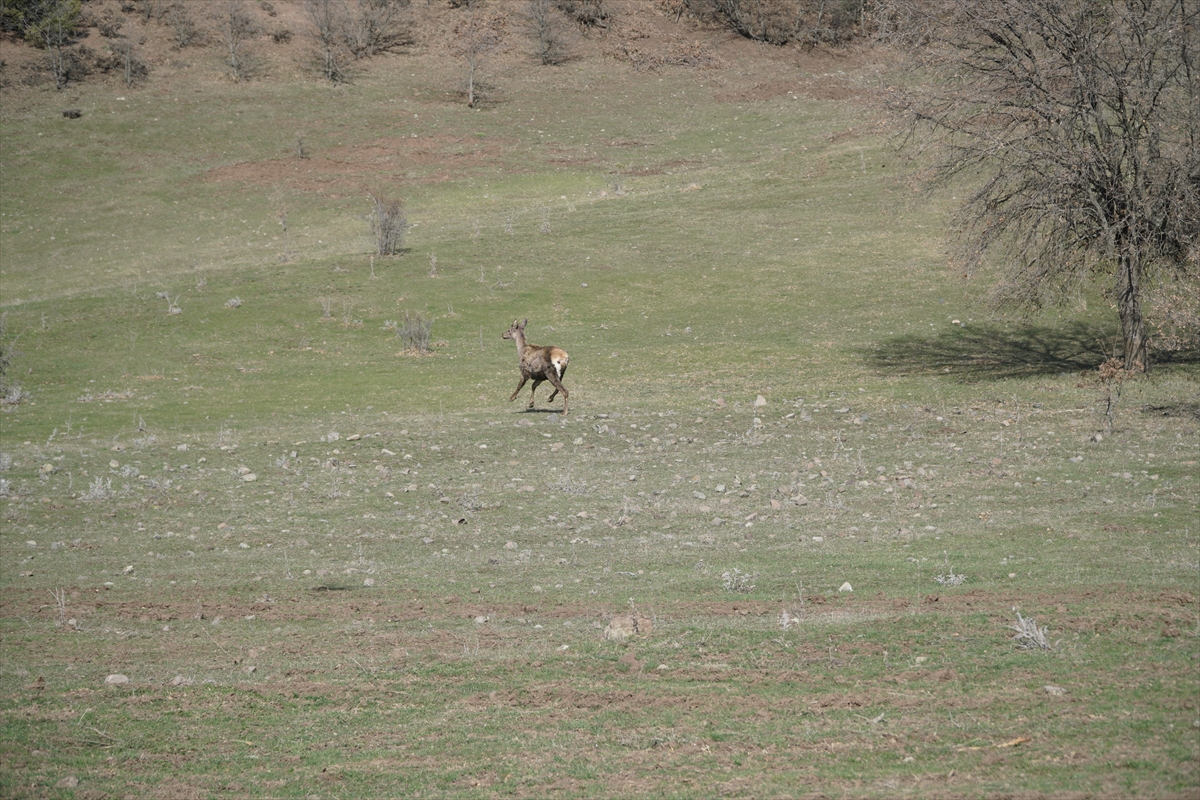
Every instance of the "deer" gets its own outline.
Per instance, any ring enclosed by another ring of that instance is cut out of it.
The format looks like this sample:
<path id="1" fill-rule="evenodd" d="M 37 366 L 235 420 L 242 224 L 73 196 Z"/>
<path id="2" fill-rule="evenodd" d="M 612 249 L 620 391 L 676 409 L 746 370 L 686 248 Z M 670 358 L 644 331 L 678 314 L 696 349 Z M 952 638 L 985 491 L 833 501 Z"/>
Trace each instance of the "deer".
<path id="1" fill-rule="evenodd" d="M 562 383 L 562 378 L 567 368 L 569 360 L 569 354 L 559 347 L 533 345 L 526 342 L 524 332 L 528 321 L 527 317 L 524 321 L 514 320 L 511 327 L 502 335 L 503 339 L 515 341 L 518 353 L 521 378 L 517 387 L 510 397 L 510 401 L 515 400 L 527 381 L 534 380 L 527 410 L 533 410 L 535 401 L 534 396 L 539 385 L 547 380 L 556 388 L 547 401 L 552 401 L 561 391 L 564 402 L 562 416 L 567 416 L 569 393 Z"/>

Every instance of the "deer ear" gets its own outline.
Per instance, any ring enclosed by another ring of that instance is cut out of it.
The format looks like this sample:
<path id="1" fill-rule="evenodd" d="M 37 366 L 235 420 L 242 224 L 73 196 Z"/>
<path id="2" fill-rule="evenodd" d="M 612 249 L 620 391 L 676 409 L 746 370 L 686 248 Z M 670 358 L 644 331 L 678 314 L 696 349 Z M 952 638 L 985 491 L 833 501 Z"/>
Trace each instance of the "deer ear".
<path id="1" fill-rule="evenodd" d="M 528 318 L 525 318 L 520 327 L 524 329 L 528 322 Z"/>

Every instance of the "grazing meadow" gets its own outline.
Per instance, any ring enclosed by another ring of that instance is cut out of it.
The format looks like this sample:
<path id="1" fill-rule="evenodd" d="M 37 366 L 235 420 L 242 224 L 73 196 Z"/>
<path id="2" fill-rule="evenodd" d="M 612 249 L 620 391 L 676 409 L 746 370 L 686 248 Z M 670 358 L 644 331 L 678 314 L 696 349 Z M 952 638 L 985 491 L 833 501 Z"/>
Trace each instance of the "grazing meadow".
<path id="1" fill-rule="evenodd" d="M 881 100 L 894 68 L 884 53 L 785 51 L 714 37 L 715 67 L 642 70 L 600 55 L 542 68 L 511 55 L 496 64 L 491 101 L 470 110 L 455 93 L 453 58 L 432 50 L 383 56 L 349 85 L 333 86 L 283 70 L 237 85 L 197 63 L 135 88 L 97 81 L 53 89 L 6 86 L 0 106 L 0 304 L 7 367 L 0 439 L 0 794 L 7 797 L 313 797 L 452 796 L 1193 797 L 1200 786 L 1200 368 L 1185 352 L 1131 382 L 1104 382 L 1096 370 L 1119 342 L 1115 313 L 1100 292 L 1031 320 L 995 315 L 983 305 L 987 275 L 964 278 L 947 262 L 946 219 L 956 194 L 922 192 Z M 530 412 L 506 328 L 527 317 L 529 341 L 568 350 L 569 416 L 544 383 Z M 372 256 L 369 194 L 402 198 L 410 226 L 401 256 Z M 413 320 L 427 322 L 427 350 L 399 335 Z"/>

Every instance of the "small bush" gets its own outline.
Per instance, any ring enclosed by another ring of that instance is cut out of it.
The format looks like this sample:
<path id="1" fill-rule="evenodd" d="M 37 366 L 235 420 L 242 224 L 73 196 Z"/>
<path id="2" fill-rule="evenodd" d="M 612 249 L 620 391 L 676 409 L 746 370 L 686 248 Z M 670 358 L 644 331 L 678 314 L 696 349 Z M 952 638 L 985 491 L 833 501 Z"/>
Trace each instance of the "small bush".
<path id="1" fill-rule="evenodd" d="M 407 233 L 409 226 L 401 201 L 377 195 L 370 195 L 373 207 L 368 217 L 377 255 L 397 255 L 402 251 L 404 238 Z"/>
<path id="2" fill-rule="evenodd" d="M 610 17 L 610 13 L 603 0 L 558 0 L 556 6 L 579 26 L 585 29 L 598 28 L 607 28 Z"/>
<path id="3" fill-rule="evenodd" d="M 744 593 L 752 591 L 755 588 L 752 582 L 755 578 L 754 574 L 744 573 L 738 568 L 734 568 L 721 574 L 722 586 L 726 592 L 737 593 Z"/>
<path id="4" fill-rule="evenodd" d="M 1016 632 L 1014 639 L 1022 649 L 1034 649 L 1049 650 L 1053 647 L 1046 638 L 1047 628 L 1043 627 L 1039 628 L 1033 618 L 1024 618 L 1018 611 L 1017 624 L 1008 627 Z"/>
<path id="5" fill-rule="evenodd" d="M 397 337 L 401 339 L 404 344 L 404 349 L 421 353 L 426 353 L 430 351 L 431 330 L 433 322 L 433 318 L 421 312 L 410 312 L 406 310 L 403 324 L 395 328 Z"/>

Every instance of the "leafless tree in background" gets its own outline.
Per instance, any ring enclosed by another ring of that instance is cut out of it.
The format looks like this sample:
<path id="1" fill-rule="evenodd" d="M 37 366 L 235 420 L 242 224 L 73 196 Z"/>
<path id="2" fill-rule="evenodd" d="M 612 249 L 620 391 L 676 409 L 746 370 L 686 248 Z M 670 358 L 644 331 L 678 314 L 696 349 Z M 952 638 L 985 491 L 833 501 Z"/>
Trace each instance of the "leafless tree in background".
<path id="1" fill-rule="evenodd" d="M 995 305 L 1036 309 L 1067 298 L 1096 278 L 1105 278 L 1122 327 L 1124 368 L 1144 371 L 1149 367 L 1147 326 L 1143 314 L 1144 294 L 1157 278 L 1195 285 L 1200 269 L 1200 132 L 1200 3 L 1192 0 L 955 0 L 953 12 L 937 21 L 932 65 L 943 77 L 928 93 L 907 96 L 912 145 L 932 155 L 935 186 L 966 180 L 975 187 L 957 214 L 962 260 L 968 274 L 993 252 L 1006 268 L 991 297 Z"/>
<path id="2" fill-rule="evenodd" d="M 251 44 L 258 33 L 258 26 L 241 0 L 228 0 L 220 9 L 217 24 L 218 35 L 226 53 L 226 63 L 234 80 L 239 82 L 252 76 L 256 68 L 257 61 Z"/>
<path id="3" fill-rule="evenodd" d="M 472 10 L 454 26 L 451 47 L 453 53 L 464 61 L 466 69 L 464 84 L 468 107 L 474 108 L 480 100 L 482 87 L 480 81 L 483 64 L 487 56 L 503 47 L 508 16 L 504 12 Z"/>
<path id="4" fill-rule="evenodd" d="M 409 15 L 410 0 L 357 0 L 355 12 L 349 17 L 346 35 L 348 45 L 355 58 L 369 58 L 377 54 L 387 52 L 401 46 L 412 44 L 414 40 L 412 21 Z"/>
<path id="5" fill-rule="evenodd" d="M 348 18 L 343 0 L 305 0 L 304 9 L 305 17 L 309 24 L 308 35 L 315 49 L 313 59 L 319 67 L 323 77 L 333 83 L 341 83 L 349 80 L 348 64 L 353 58 L 346 43 L 345 32 L 348 22 Z"/>
<path id="6" fill-rule="evenodd" d="M 542 65 L 560 65 L 570 58 L 571 33 L 566 16 L 557 8 L 552 0 L 529 0 L 526 8 L 521 14 L 521 20 L 532 42 L 534 55 Z"/>

